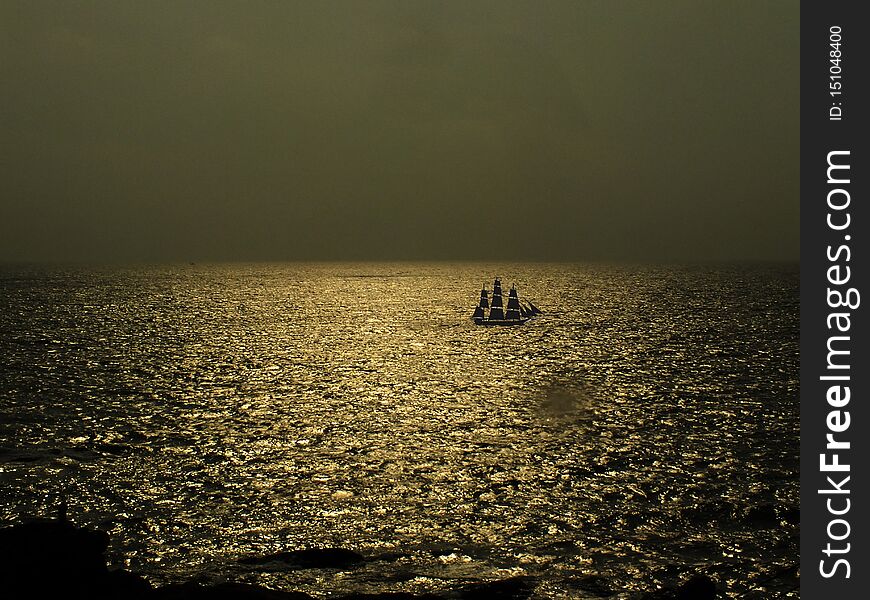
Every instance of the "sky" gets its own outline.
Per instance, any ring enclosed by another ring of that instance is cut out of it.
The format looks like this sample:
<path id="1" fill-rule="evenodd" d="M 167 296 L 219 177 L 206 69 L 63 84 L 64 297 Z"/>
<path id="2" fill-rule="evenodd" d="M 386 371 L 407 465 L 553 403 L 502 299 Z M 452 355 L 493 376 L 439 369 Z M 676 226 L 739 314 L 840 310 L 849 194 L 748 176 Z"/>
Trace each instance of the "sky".
<path id="1" fill-rule="evenodd" d="M 67 2 L 2 0 L 0 16 L 0 261 L 164 262 L 169 261 L 400 260 L 660 261 L 799 260 L 799 3 L 795 1 L 445 1 L 229 2 L 224 0 Z"/>

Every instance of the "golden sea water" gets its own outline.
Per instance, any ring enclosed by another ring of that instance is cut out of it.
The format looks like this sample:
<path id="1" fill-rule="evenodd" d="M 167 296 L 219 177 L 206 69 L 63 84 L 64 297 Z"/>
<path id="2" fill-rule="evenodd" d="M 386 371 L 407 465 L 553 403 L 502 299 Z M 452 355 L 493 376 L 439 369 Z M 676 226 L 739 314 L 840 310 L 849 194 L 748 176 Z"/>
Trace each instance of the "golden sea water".
<path id="1" fill-rule="evenodd" d="M 80 268 L 4 266 L 0 275 L 0 525 L 51 514 L 65 495 L 72 521 L 110 532 L 112 562 L 143 572 L 155 583 L 199 578 L 247 581 L 317 594 L 357 591 L 438 591 L 466 581 L 524 574 L 538 578 L 537 598 L 584 598 L 590 574 L 619 597 L 697 572 L 709 573 L 731 597 L 766 598 L 793 592 L 798 561 L 798 265 L 622 266 L 561 264 L 331 263 Z M 498 275 L 545 312 L 522 327 L 482 328 L 469 320 L 481 287 Z M 338 546 L 376 558 L 348 571 L 267 569 L 238 564 L 238 558 L 300 548 Z"/>

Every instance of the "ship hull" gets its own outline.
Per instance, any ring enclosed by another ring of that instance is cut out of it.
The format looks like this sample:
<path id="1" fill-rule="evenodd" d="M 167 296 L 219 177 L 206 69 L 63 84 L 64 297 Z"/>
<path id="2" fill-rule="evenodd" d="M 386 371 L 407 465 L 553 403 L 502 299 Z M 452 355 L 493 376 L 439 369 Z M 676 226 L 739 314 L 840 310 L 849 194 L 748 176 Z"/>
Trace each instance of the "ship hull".
<path id="1" fill-rule="evenodd" d="M 530 319 L 526 318 L 524 319 L 519 319 L 503 320 L 495 319 L 497 320 L 481 319 L 474 319 L 474 323 L 477 325 L 486 326 L 507 326 L 522 325 Z"/>

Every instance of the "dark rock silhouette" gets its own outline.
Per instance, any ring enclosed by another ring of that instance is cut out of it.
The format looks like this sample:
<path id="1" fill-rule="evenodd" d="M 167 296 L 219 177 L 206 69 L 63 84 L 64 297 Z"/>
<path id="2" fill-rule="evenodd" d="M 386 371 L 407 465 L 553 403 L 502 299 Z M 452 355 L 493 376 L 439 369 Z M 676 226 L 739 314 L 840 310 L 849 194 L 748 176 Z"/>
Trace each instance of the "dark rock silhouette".
<path id="1" fill-rule="evenodd" d="M 156 589 L 148 598 L 158 600 L 317 600 L 303 592 L 288 592 L 269 589 L 253 585 L 240 583 L 224 583 L 215 585 L 205 586 L 194 583 L 166 585 Z"/>
<path id="2" fill-rule="evenodd" d="M 6 597 L 107 598 L 138 598 L 150 592 L 151 586 L 140 576 L 123 571 L 109 572 L 104 555 L 109 543 L 108 535 L 102 532 L 78 528 L 66 520 L 40 520 L 0 530 L 0 576 Z"/>
<path id="3" fill-rule="evenodd" d="M 535 579 L 525 576 L 516 576 L 508 579 L 471 584 L 463 587 L 451 593 L 448 597 L 454 597 L 463 600 L 516 600 L 528 598 L 535 589 Z"/>
<path id="4" fill-rule="evenodd" d="M 153 588 L 149 582 L 140 575 L 123 570 L 114 570 L 112 571 L 107 571 L 105 575 L 101 577 L 102 581 L 101 585 L 106 598 L 142 598 L 149 595 Z"/>
<path id="5" fill-rule="evenodd" d="M 382 593 L 358 593 L 339 597 L 337 600 L 445 600 L 443 596 L 431 594 L 416 595 L 411 593 L 403 592 L 386 592 Z"/>
<path id="6" fill-rule="evenodd" d="M 641 596 L 639 600 L 714 600 L 717 594 L 716 585 L 714 581 L 706 575 L 699 574 L 693 576 L 682 584 L 677 588 L 664 588 L 651 592 L 646 593 Z"/>

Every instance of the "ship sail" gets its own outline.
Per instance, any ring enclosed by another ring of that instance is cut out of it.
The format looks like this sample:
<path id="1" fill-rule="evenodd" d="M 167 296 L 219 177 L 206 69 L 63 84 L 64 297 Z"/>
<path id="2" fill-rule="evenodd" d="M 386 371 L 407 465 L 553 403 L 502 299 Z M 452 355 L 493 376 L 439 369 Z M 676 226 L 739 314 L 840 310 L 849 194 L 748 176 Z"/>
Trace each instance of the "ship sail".
<path id="1" fill-rule="evenodd" d="M 504 320 L 505 317 L 503 308 L 501 284 L 499 279 L 495 279 L 493 286 L 493 291 L 491 307 L 489 316 L 489 320 Z"/>
<path id="2" fill-rule="evenodd" d="M 533 310 L 529 305 L 528 301 L 523 301 L 521 304 L 521 312 L 530 317 L 535 315 L 535 314 Z"/>
<path id="3" fill-rule="evenodd" d="M 488 298 L 488 292 L 485 285 L 481 292 L 479 303 L 474 312 L 472 318 L 476 320 L 484 318 L 485 314 L 485 309 L 489 307 Z"/>
<path id="4" fill-rule="evenodd" d="M 520 305 L 516 288 L 512 284 L 509 295 L 505 317 L 506 320 L 520 320 Z"/>

